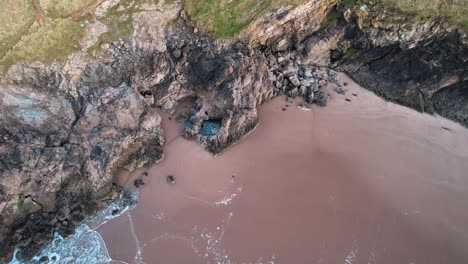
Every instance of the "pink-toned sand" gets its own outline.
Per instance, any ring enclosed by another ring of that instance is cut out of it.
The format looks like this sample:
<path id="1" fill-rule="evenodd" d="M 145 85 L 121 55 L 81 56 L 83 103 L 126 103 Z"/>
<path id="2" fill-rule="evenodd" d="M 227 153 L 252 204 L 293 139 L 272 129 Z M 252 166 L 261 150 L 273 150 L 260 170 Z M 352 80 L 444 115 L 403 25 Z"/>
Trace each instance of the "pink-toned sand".
<path id="1" fill-rule="evenodd" d="M 347 83 L 345 96 L 330 91 L 332 99 L 326 108 L 303 111 L 296 108 L 297 103 L 290 104 L 286 112 L 281 109 L 287 105 L 285 98 L 277 98 L 259 108 L 260 124 L 253 132 L 217 157 L 213 157 L 200 146 L 179 136 L 181 125 L 165 116 L 163 125 L 168 134 L 164 160 L 150 168 L 136 208 L 99 228 L 113 259 L 130 263 L 387 263 L 438 263 L 468 263 L 468 134 L 468 130 L 448 120 L 423 114 L 385 101 L 358 86 L 343 74 L 341 81 Z M 176 183 L 172 186 L 165 181 L 167 175 L 174 175 Z M 141 172 L 134 173 L 133 177 L 139 177 Z"/>

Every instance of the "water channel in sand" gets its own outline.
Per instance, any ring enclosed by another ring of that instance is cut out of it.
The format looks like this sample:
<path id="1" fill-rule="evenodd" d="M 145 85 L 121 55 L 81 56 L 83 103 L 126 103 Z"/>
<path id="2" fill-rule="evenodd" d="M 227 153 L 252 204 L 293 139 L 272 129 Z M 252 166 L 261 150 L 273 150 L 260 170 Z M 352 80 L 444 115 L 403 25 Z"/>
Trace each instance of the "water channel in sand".
<path id="1" fill-rule="evenodd" d="M 145 184 L 141 191 L 138 206 L 134 209 L 100 227 L 97 231 L 102 235 L 112 259 L 132 263 L 398 263 L 468 263 L 468 130 L 448 120 L 418 113 L 410 109 L 386 102 L 358 86 L 343 74 L 340 80 L 347 83 L 345 96 L 330 91 L 332 99 L 327 107 L 304 111 L 296 108 L 297 102 L 288 105 L 283 97 L 277 98 L 259 108 L 260 123 L 252 133 L 220 155 L 213 157 L 200 146 L 181 137 L 181 125 L 164 113 L 163 126 L 167 134 L 164 160 L 150 168 L 146 177 L 137 172 L 125 180 L 131 184 L 135 177 L 144 177 Z M 165 179 L 169 175 L 175 176 L 175 185 L 168 184 Z"/>

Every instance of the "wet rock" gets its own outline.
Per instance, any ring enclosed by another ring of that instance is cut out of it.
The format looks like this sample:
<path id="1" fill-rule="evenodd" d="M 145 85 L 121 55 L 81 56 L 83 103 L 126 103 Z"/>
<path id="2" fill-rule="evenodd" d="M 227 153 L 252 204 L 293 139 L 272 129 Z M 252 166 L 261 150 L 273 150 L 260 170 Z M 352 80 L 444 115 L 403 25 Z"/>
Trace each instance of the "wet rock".
<path id="1" fill-rule="evenodd" d="M 145 185 L 144 181 L 141 179 L 137 179 L 135 180 L 134 181 L 134 185 L 137 189 L 138 188 L 142 186 Z"/>
<path id="2" fill-rule="evenodd" d="M 49 257 L 47 256 L 42 256 L 39 260 L 39 264 L 45 264 L 49 263 Z"/>
<path id="3" fill-rule="evenodd" d="M 186 112 L 184 112 L 180 113 L 176 118 L 176 121 L 180 123 L 184 123 L 184 122 L 188 121 L 189 116 L 188 115 Z"/>
<path id="4" fill-rule="evenodd" d="M 309 88 L 305 97 L 306 98 L 304 98 L 307 103 L 309 103 L 309 104 L 314 102 L 315 96 L 315 95 L 311 88 Z"/>
<path id="5" fill-rule="evenodd" d="M 69 214 L 70 214 L 71 210 L 69 207 L 65 206 L 61 208 L 57 213 L 57 219 L 61 221 L 63 221 L 68 218 Z"/>
<path id="6" fill-rule="evenodd" d="M 325 107 L 327 105 L 328 101 L 328 95 L 325 93 L 321 91 L 317 91 L 319 92 L 314 93 L 314 98 L 313 102 L 318 106 L 321 107 Z"/>
<path id="7" fill-rule="evenodd" d="M 309 106 L 305 104 L 301 104 L 297 106 L 297 108 L 303 111 L 311 111 L 311 110 L 310 106 Z"/>
<path id="8" fill-rule="evenodd" d="M 334 87 L 334 91 L 338 94 L 343 95 L 345 94 L 345 90 L 339 87 L 335 88 Z"/>
<path id="9" fill-rule="evenodd" d="M 331 70 L 329 71 L 329 75 L 330 77 L 332 82 L 337 83 L 339 82 L 339 76 L 337 72 L 333 70 Z"/>
<path id="10" fill-rule="evenodd" d="M 294 98 L 295 97 L 299 95 L 299 89 L 297 88 L 296 88 L 292 89 L 292 90 L 288 92 L 289 96 Z"/>
<path id="11" fill-rule="evenodd" d="M 166 180 L 168 184 L 175 184 L 175 180 L 174 176 L 170 175 L 166 177 Z"/>
<path id="12" fill-rule="evenodd" d="M 58 221 L 59 220 L 55 217 L 51 219 L 48 224 L 51 226 L 55 226 Z"/>
<path id="13" fill-rule="evenodd" d="M 85 216 L 79 211 L 74 211 L 71 215 L 70 220 L 73 225 L 77 226 L 83 222 L 85 220 Z"/>
<path id="14" fill-rule="evenodd" d="M 73 225 L 63 226 L 65 225 L 60 225 L 59 227 L 58 225 L 57 231 L 62 237 L 67 238 L 71 237 L 74 233 L 75 227 Z"/>
<path id="15" fill-rule="evenodd" d="M 307 94 L 308 88 L 306 86 L 302 85 L 300 88 L 300 95 L 302 96 L 306 96 Z"/>

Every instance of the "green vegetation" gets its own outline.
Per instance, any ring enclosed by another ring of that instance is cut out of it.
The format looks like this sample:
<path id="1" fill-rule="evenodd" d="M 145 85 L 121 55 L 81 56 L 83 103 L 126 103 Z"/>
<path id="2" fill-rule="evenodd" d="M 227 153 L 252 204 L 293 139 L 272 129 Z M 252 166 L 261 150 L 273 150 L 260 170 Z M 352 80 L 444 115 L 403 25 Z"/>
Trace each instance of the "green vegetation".
<path id="1" fill-rule="evenodd" d="M 331 10 L 331 11 L 326 17 L 321 28 L 321 30 L 326 30 L 330 28 L 337 20 L 338 19 L 338 15 L 336 11 L 335 10 Z"/>
<path id="2" fill-rule="evenodd" d="M 94 0 L 41 0 L 40 3 L 47 16 L 53 18 L 66 18 L 70 16 L 75 12 L 80 11 L 96 1 Z"/>
<path id="3" fill-rule="evenodd" d="M 281 3 L 286 4 L 290 4 L 297 5 L 305 0 L 239 0 L 235 1 L 229 0 L 183 0 L 182 2 L 192 21 L 196 26 L 204 29 L 218 37 L 225 38 L 229 38 L 234 36 L 247 27 L 248 25 L 262 14 Z"/>
<path id="4" fill-rule="evenodd" d="M 35 18 L 35 12 L 33 7 L 29 1 L 17 0 L 4 0 L 0 6 L 0 59 L 20 40 L 23 35 L 27 34 L 29 29 L 33 23 Z"/>
<path id="5" fill-rule="evenodd" d="M 352 8 L 356 6 L 359 6 L 363 4 L 363 2 L 358 0 L 342 0 L 343 6 L 346 8 Z"/>
<path id="6" fill-rule="evenodd" d="M 397 8 L 407 13 L 412 16 L 416 19 L 420 20 L 424 20 L 428 18 L 439 16 L 447 18 L 450 23 L 454 25 L 458 25 L 464 27 L 462 28 L 468 29 L 468 4 L 466 0 L 382 0 L 382 4 L 389 7 Z"/>
<path id="7" fill-rule="evenodd" d="M 6 0 L 0 7 L 0 67 L 8 66 L 18 61 L 25 61 L 29 62 L 40 61 L 47 63 L 55 61 L 63 61 L 72 53 L 79 49 L 79 42 L 83 35 L 83 29 L 78 22 L 68 18 L 55 18 L 46 16 L 40 8 L 36 9 L 32 1 L 28 0 Z M 90 3 L 90 0 L 84 1 L 76 1 L 68 7 L 67 14 L 76 11 L 75 7 L 80 3 L 84 5 Z M 54 2 L 57 8 L 64 7 L 60 3 Z M 43 0 L 41 3 L 51 4 L 51 1 Z M 71 1 L 67 0 L 62 3 L 64 4 Z M 54 17 L 59 17 L 63 15 L 54 15 Z M 46 14 L 49 10 L 45 10 Z"/>
<path id="8" fill-rule="evenodd" d="M 32 0 L 2 0 L 0 7 L 0 68 L 22 60 L 30 62 L 35 61 L 49 62 L 65 60 L 70 54 L 80 49 L 79 42 L 84 33 L 82 25 L 85 21 L 92 21 L 96 19 L 92 14 L 92 8 L 98 0 L 38 0 L 35 7 Z M 281 4 L 299 5 L 306 0 L 181 0 L 194 25 L 222 38 L 230 38 L 238 34 L 252 22 L 264 13 Z M 386 8 L 403 11 L 405 15 L 403 19 L 384 18 L 383 22 L 387 19 L 391 22 L 398 23 L 426 19 L 437 16 L 445 17 L 453 24 L 468 29 L 468 5 L 465 0 L 379 0 L 374 8 Z M 101 44 L 114 41 L 131 35 L 133 30 L 132 23 L 134 14 L 143 11 L 144 3 L 159 3 L 160 0 L 121 0 L 119 4 L 111 8 L 105 17 L 98 19 L 108 26 L 109 32 L 101 35 L 97 44 L 90 48 L 89 55 L 100 49 Z M 357 9 L 369 0 L 340 0 L 345 7 Z M 331 12 L 323 23 L 322 30 L 330 27 L 337 18 L 337 13 Z M 173 4 L 176 0 L 163 0 L 167 4 Z M 339 0 L 324 3 L 325 7 Z"/>
<path id="9" fill-rule="evenodd" d="M 350 58 L 358 51 L 355 48 L 351 47 L 352 48 L 348 48 L 344 53 L 344 57 L 346 58 Z"/>
<path id="10" fill-rule="evenodd" d="M 37 1 L 36 8 L 32 0 L 5 0 L 0 7 L 0 67 L 7 67 L 16 62 L 21 61 L 33 62 L 38 61 L 49 63 L 56 61 L 64 61 L 71 54 L 80 49 L 79 41 L 83 37 L 84 29 L 81 25 L 87 20 L 92 22 L 95 18 L 91 14 L 89 8 L 97 0 L 45 0 Z M 102 35 L 97 44 L 91 48 L 90 54 L 104 42 L 111 42 L 119 38 L 131 35 L 132 30 L 132 14 L 142 11 L 141 4 L 146 3 L 156 3 L 160 0 L 123 0 L 117 6 L 113 7 L 105 17 L 99 20 L 108 26 L 109 32 Z"/>
<path id="11" fill-rule="evenodd" d="M 69 19 L 49 19 L 45 25 L 37 28 L 33 33 L 23 36 L 20 41 L 16 43 L 12 49 L 0 60 L 0 64 L 5 65 L 11 65 L 17 61 L 24 60 L 29 62 L 40 61 L 47 63 L 50 63 L 54 61 L 64 61 L 68 55 L 78 50 L 79 48 L 79 41 L 82 37 L 83 31 L 79 24 Z"/>

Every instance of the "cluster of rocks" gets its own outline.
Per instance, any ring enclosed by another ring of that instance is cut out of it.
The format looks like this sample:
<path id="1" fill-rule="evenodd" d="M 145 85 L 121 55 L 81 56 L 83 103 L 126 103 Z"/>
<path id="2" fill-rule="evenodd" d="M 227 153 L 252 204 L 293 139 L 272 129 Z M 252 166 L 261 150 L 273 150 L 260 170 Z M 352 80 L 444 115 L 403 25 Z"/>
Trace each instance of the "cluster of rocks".
<path id="1" fill-rule="evenodd" d="M 307 103 L 314 103 L 320 106 L 326 106 L 328 99 L 328 97 L 326 93 L 321 90 L 331 82 L 338 83 L 338 74 L 332 70 L 311 65 L 301 63 L 301 59 L 296 51 L 292 51 L 290 52 L 280 52 L 276 54 L 270 54 L 268 57 L 268 62 L 271 72 L 274 74 L 273 83 L 277 94 L 283 93 L 293 98 L 299 96 L 303 97 Z"/>
<path id="2" fill-rule="evenodd" d="M 196 51 L 201 52 L 212 54 L 214 57 L 213 53 L 215 48 L 214 44 L 212 40 L 206 36 L 202 36 L 197 34 L 192 34 L 189 36 L 173 35 L 166 37 L 166 44 L 168 49 L 175 60 L 177 60 L 182 57 L 187 58 L 190 52 Z"/>
<path id="3" fill-rule="evenodd" d="M 130 51 L 131 51 L 131 45 L 127 42 L 122 39 L 118 40 L 120 41 L 114 41 L 110 43 L 104 43 L 100 45 L 100 47 L 105 53 L 109 55 L 118 57 L 119 56 Z"/>
<path id="4" fill-rule="evenodd" d="M 19 223 L 17 232 L 10 238 L 16 245 L 22 249 L 17 256 L 20 259 L 29 259 L 35 256 L 41 248 L 52 240 L 54 232 L 58 232 L 62 237 L 66 238 L 73 235 L 76 226 L 80 225 L 85 219 L 91 216 L 95 213 L 95 208 L 79 203 L 77 203 L 71 206 L 65 205 L 56 211 L 48 212 L 38 212 L 28 215 L 27 219 Z"/>

